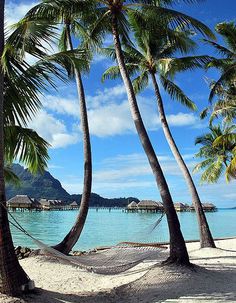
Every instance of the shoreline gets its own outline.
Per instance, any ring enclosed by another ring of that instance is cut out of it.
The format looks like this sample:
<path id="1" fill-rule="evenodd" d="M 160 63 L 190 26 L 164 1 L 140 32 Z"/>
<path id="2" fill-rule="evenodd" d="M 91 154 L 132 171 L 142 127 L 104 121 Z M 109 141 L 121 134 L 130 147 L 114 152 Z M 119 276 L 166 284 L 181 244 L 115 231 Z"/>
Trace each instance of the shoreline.
<path id="1" fill-rule="evenodd" d="M 187 247 L 191 262 L 196 265 L 195 270 L 188 269 L 172 266 L 168 267 L 164 266 L 160 266 L 160 259 L 155 258 L 160 255 L 158 252 L 131 268 L 123 272 L 116 274 L 101 274 L 89 272 L 84 269 L 61 262 L 55 260 L 55 258 L 40 256 L 31 257 L 20 260 L 20 263 L 29 276 L 36 284 L 36 294 L 31 294 L 22 299 L 19 303 L 55 303 L 59 302 L 70 303 L 135 303 L 140 302 L 144 303 L 171 302 L 187 303 L 204 302 L 236 302 L 236 237 L 216 240 L 217 249 L 207 248 L 199 249 L 199 242 L 193 242 L 187 243 Z M 0 303 L 9 303 L 18 302 L 15 299 L 0 295 Z M 93 257 L 93 262 L 96 262 L 96 258 L 103 257 L 105 253 L 109 252 L 96 252 Z M 168 256 L 163 253 L 162 259 Z"/>

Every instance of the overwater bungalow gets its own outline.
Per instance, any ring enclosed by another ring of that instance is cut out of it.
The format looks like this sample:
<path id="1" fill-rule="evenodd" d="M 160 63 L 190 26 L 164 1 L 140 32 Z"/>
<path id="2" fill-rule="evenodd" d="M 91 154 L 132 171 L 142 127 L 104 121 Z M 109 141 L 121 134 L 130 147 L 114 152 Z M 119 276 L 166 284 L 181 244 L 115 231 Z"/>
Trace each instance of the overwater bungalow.
<path id="1" fill-rule="evenodd" d="M 215 205 L 211 203 L 202 203 L 203 209 L 205 212 L 210 212 L 217 211 L 217 209 Z M 190 211 L 195 211 L 195 209 L 193 205 L 192 204 L 189 208 Z"/>
<path id="2" fill-rule="evenodd" d="M 180 202 L 176 202 L 178 203 L 174 203 L 175 210 L 178 212 L 180 212 L 187 211 L 189 207 L 189 206 Z"/>
<path id="3" fill-rule="evenodd" d="M 41 208 L 44 210 L 63 210 L 67 208 L 68 208 L 63 201 L 59 200 L 52 200 L 44 199 L 40 199 Z"/>
<path id="4" fill-rule="evenodd" d="M 7 201 L 7 207 L 12 210 L 15 211 L 18 209 L 22 211 L 27 210 L 32 211 L 30 210 L 36 209 L 34 210 L 39 210 L 41 209 L 41 205 L 37 199 L 31 198 L 27 195 L 16 195 L 16 196 L 12 198 Z"/>
<path id="5" fill-rule="evenodd" d="M 138 205 L 135 201 L 131 201 L 133 202 L 129 203 L 126 209 L 128 212 L 137 212 L 138 210 Z"/>
<path id="6" fill-rule="evenodd" d="M 205 212 L 213 212 L 217 210 L 216 206 L 214 204 L 210 203 L 202 203 L 203 209 Z"/>
<path id="7" fill-rule="evenodd" d="M 79 209 L 79 206 L 77 202 L 75 201 L 74 201 L 70 204 L 69 205 L 69 209 Z"/>
<path id="8" fill-rule="evenodd" d="M 142 211 L 153 212 L 157 212 L 162 211 L 164 210 L 163 206 L 161 202 L 158 202 L 150 200 L 143 200 L 141 201 L 137 204 L 138 208 L 138 210 Z"/>

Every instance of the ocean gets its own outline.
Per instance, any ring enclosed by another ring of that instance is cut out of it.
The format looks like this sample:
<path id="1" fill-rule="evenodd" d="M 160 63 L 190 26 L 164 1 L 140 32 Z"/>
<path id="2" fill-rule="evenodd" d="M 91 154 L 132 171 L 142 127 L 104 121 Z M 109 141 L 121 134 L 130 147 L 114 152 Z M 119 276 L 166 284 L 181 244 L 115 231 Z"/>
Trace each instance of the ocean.
<path id="1" fill-rule="evenodd" d="M 141 242 L 161 242 L 169 240 L 166 218 L 164 217 L 159 225 L 152 231 L 153 227 L 161 214 L 157 213 L 127 213 L 119 209 L 99 209 L 97 212 L 96 209 L 90 209 L 85 227 L 79 240 L 74 249 L 77 250 L 88 250 L 96 247 L 114 245 L 122 241 Z M 28 212 L 16 212 L 12 213 L 16 219 L 31 235 L 49 245 L 53 245 L 59 243 L 70 229 L 76 218 L 78 211 L 74 210 L 72 211 L 54 211 Z M 236 236 L 236 209 L 218 209 L 217 212 L 206 213 L 207 218 L 214 238 L 229 237 Z M 199 239 L 196 217 L 195 212 L 182 212 L 178 214 L 182 231 L 186 240 Z M 11 227 L 13 237 L 14 245 L 27 246 L 32 248 L 36 248 L 34 242 L 24 234 L 15 228 Z"/>

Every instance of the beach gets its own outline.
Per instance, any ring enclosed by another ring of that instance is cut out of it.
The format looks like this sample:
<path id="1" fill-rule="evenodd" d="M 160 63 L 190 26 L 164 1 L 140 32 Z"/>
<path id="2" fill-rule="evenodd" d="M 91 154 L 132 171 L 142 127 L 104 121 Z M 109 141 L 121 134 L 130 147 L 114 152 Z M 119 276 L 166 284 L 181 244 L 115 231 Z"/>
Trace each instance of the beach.
<path id="1" fill-rule="evenodd" d="M 33 303 L 89 303 L 96 302 L 101 303 L 128 302 L 132 303 L 139 302 L 145 303 L 168 302 L 236 302 L 236 238 L 231 239 L 217 240 L 216 243 L 217 249 L 209 248 L 199 249 L 199 242 L 186 243 L 190 256 L 191 262 L 196 265 L 192 268 L 188 268 L 172 266 L 161 266 L 160 261 L 168 255 L 168 251 L 162 251 L 156 259 L 152 257 L 159 254 L 156 252 L 134 266 L 122 272 L 115 274 L 89 272 L 85 268 L 81 268 L 67 263 L 67 262 L 50 257 L 40 256 L 29 257 L 20 261 L 22 266 L 29 276 L 35 282 L 36 288 L 35 292 L 20 299 L 10 298 L 1 294 L 0 299 L 0 303 L 22 303 L 26 302 Z M 98 252 L 97 258 L 100 258 L 104 252 Z M 96 260 L 96 254 L 93 258 Z"/>

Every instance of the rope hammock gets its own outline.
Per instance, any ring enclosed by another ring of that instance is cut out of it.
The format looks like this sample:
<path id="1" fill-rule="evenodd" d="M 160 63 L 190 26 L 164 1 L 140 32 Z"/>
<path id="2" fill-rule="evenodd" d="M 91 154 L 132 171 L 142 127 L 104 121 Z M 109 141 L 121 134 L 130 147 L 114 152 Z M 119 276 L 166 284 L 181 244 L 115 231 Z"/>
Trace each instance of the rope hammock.
<path id="1" fill-rule="evenodd" d="M 68 256 L 45 244 L 28 233 L 14 217 L 3 203 L 0 202 L 6 210 L 10 216 L 9 223 L 30 238 L 40 249 L 54 257 L 58 258 L 62 261 L 86 270 L 101 274 L 116 274 L 124 271 L 135 266 L 136 265 L 145 260 L 161 261 L 166 257 L 165 251 L 167 247 L 158 243 L 151 243 L 129 242 L 122 242 L 103 251 L 99 251 L 93 254 L 88 254 L 80 256 Z M 164 212 L 159 219 L 155 223 L 151 228 L 152 232 L 159 224 L 164 216 Z"/>

